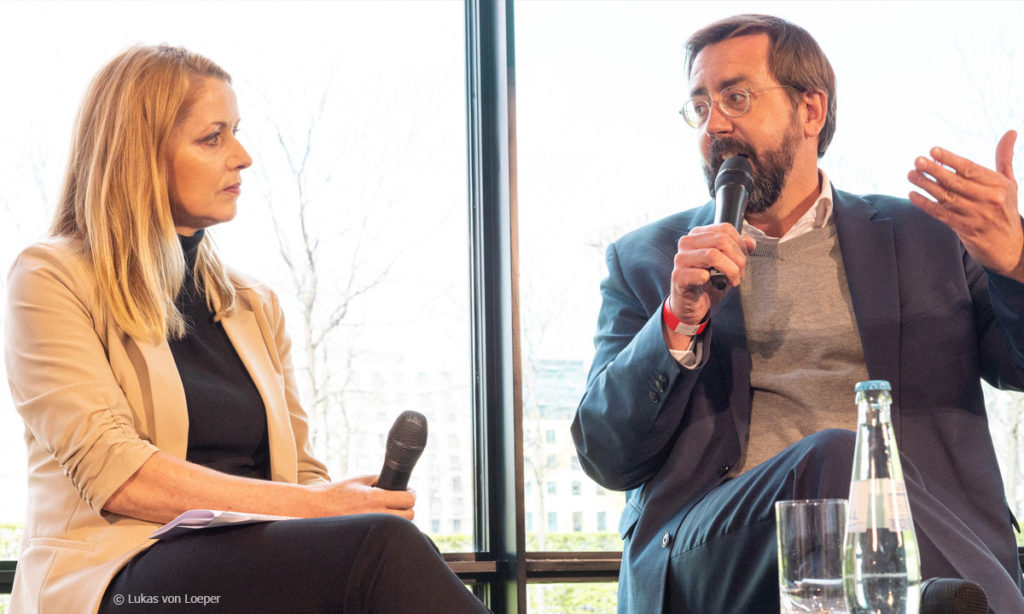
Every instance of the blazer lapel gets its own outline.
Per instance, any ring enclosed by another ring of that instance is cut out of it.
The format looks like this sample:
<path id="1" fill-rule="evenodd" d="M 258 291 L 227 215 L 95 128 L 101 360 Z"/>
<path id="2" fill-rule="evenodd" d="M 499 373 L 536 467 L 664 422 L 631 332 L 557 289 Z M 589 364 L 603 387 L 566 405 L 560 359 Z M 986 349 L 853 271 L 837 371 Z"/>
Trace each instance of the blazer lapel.
<path id="1" fill-rule="evenodd" d="M 739 449 L 744 450 L 748 443 L 752 409 L 752 399 L 750 379 L 752 368 L 752 361 L 745 330 L 742 326 L 734 331 L 712 330 L 708 367 L 714 367 L 718 377 L 726 387 L 724 392 L 728 397 L 728 407 L 732 408 L 732 412 Z M 712 320 L 716 311 L 725 310 L 735 312 L 739 322 L 743 322 L 743 307 L 739 291 L 734 289 L 713 309 Z"/>
<path id="2" fill-rule="evenodd" d="M 162 450 L 182 459 L 186 458 L 189 421 L 184 389 L 169 344 L 165 341 L 158 344 L 139 343 L 129 337 L 124 347 L 139 377 L 141 398 L 135 401 L 136 407 L 141 407 L 144 414 L 144 424 L 149 425 L 145 436 Z"/>
<path id="3" fill-rule="evenodd" d="M 726 332 L 712 327 L 710 342 L 708 346 L 710 354 L 707 369 L 714 369 L 715 377 L 724 387 L 723 394 L 728 398 L 727 405 L 731 409 L 736 432 L 738 449 L 743 450 L 747 447 L 751 419 L 752 403 L 750 380 L 752 362 L 745 331 L 741 326 L 737 331 Z M 711 321 L 715 321 L 717 313 L 724 310 L 736 313 L 739 322 L 743 322 L 743 307 L 738 290 L 734 289 L 725 295 L 723 300 L 712 308 Z M 683 231 L 687 234 L 693 227 L 707 225 L 715 223 L 716 206 L 715 201 L 711 199 L 700 211 L 695 214 L 689 227 Z"/>
<path id="4" fill-rule="evenodd" d="M 267 417 L 271 470 L 271 478 L 276 481 L 297 482 L 297 467 L 296 452 L 287 403 L 279 377 L 272 364 L 267 344 L 255 313 L 240 305 L 232 315 L 222 319 L 224 329 L 259 391 L 264 403 Z"/>
<path id="5" fill-rule="evenodd" d="M 833 190 L 834 212 L 841 252 L 868 371 L 870 378 L 888 380 L 892 386 L 894 401 L 898 407 L 899 387 L 900 334 L 899 323 L 899 277 L 894 235 L 891 218 L 879 218 L 877 210 L 868 202 L 852 195 Z"/>

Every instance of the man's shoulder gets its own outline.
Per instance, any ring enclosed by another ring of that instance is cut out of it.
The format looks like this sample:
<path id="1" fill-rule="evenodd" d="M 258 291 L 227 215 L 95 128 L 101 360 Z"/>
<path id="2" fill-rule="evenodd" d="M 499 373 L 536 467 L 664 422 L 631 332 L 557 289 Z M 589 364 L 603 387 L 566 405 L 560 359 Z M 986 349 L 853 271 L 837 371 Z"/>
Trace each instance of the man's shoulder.
<path id="1" fill-rule="evenodd" d="M 919 210 L 907 199 L 884 194 L 871 193 L 865 194 L 856 194 L 837 189 L 834 189 L 835 193 L 838 198 L 838 202 L 842 204 L 854 204 L 858 201 L 863 201 L 880 212 L 893 213 L 899 215 L 911 210 Z"/>
<path id="2" fill-rule="evenodd" d="M 835 206 L 839 214 L 852 212 L 863 211 L 866 216 L 876 219 L 889 219 L 893 221 L 895 230 L 899 232 L 905 229 L 922 232 L 945 234 L 952 233 L 948 226 L 913 204 L 910 199 L 881 194 L 867 194 L 859 195 L 835 189 L 836 198 Z"/>
<path id="3" fill-rule="evenodd" d="M 681 236 L 685 235 L 695 226 L 712 223 L 714 212 L 713 202 L 701 206 L 675 213 L 635 229 L 623 235 L 613 242 L 618 249 L 627 250 L 669 244 L 674 252 L 675 246 Z"/>

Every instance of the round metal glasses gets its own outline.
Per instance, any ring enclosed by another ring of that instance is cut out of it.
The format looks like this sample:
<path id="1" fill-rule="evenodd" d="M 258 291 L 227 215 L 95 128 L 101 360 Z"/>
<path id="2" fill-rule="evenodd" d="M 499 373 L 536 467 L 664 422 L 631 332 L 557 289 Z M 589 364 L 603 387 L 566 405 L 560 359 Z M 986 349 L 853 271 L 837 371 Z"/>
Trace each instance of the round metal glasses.
<path id="1" fill-rule="evenodd" d="M 749 111 L 751 94 L 763 91 L 777 89 L 796 89 L 791 86 L 785 85 L 756 88 L 750 88 L 738 86 L 729 87 L 722 90 L 717 101 L 718 107 L 723 114 L 730 117 L 740 117 Z M 698 128 L 708 120 L 712 105 L 716 102 L 710 96 L 694 96 L 686 101 L 679 112 L 691 127 Z"/>

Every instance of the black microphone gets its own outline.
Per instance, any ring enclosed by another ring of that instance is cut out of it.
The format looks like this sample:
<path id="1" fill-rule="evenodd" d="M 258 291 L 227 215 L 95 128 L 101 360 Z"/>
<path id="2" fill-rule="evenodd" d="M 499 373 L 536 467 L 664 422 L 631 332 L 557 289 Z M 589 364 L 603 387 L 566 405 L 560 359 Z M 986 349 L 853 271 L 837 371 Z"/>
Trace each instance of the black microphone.
<path id="1" fill-rule="evenodd" d="M 921 584 L 920 614 L 989 614 L 989 605 L 987 596 L 983 589 L 976 583 L 961 579 L 939 578 L 930 578 Z"/>
<path id="2" fill-rule="evenodd" d="M 415 411 L 408 410 L 403 412 L 397 417 L 388 434 L 384 462 L 375 486 L 388 490 L 405 490 L 412 470 L 424 449 L 427 439 L 427 422 L 425 416 Z"/>
<path id="3" fill-rule="evenodd" d="M 733 224 L 738 232 L 742 232 L 744 213 L 749 196 L 753 189 L 753 173 L 751 164 L 745 155 L 737 154 L 725 160 L 720 169 L 715 180 L 716 224 L 726 222 Z M 713 267 L 709 269 L 712 285 L 719 290 L 725 289 L 728 284 L 728 278 Z"/>

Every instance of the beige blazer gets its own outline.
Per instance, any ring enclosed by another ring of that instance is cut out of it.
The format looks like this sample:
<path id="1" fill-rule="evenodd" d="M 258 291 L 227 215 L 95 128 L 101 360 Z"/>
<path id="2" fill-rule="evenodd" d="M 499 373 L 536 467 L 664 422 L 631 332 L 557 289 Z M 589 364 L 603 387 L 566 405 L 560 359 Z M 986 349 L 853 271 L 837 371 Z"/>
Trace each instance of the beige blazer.
<path id="1" fill-rule="evenodd" d="M 96 612 L 109 581 L 130 558 L 153 543 L 149 538 L 157 524 L 102 511 L 106 501 L 157 449 L 182 458 L 186 456 L 188 420 L 184 391 L 167 341 L 154 345 L 135 342 L 108 319 L 98 301 L 95 280 L 78 244 L 66 239 L 52 239 L 25 249 L 16 260 L 9 274 L 6 322 L 6 366 L 14 405 L 24 421 L 28 463 L 28 502 L 25 528 L 10 606 L 10 614 Z M 311 456 L 306 415 L 300 407 L 282 312 L 275 295 L 264 286 L 236 275 L 240 282 L 238 310 L 222 321 L 226 332 L 260 392 L 266 408 L 272 480 L 293 483 L 327 482 L 326 468 Z"/>

